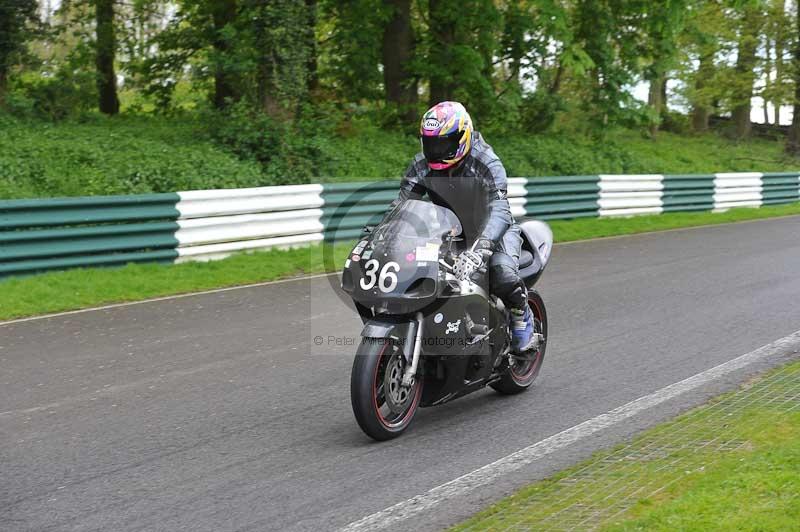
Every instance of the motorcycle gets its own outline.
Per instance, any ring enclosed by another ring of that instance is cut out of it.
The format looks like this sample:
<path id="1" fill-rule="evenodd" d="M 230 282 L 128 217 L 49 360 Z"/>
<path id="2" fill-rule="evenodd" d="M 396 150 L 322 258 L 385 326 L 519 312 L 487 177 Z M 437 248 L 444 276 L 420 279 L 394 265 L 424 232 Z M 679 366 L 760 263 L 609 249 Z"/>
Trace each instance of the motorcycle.
<path id="1" fill-rule="evenodd" d="M 386 440 L 399 436 L 409 427 L 418 408 L 440 405 L 487 386 L 503 394 L 516 394 L 527 390 L 540 372 L 546 350 L 548 329 L 546 308 L 541 297 L 533 288 L 546 266 L 552 249 L 553 235 L 548 225 L 540 221 L 528 221 L 521 224 L 523 243 L 519 262 L 520 274 L 528 288 L 528 301 L 533 315 L 535 342 L 533 349 L 519 356 L 511 351 L 510 314 L 500 299 L 490 294 L 488 274 L 483 267 L 469 279 L 460 282 L 453 273 L 453 264 L 458 255 L 472 245 L 462 237 L 462 227 L 457 216 L 449 209 L 422 200 L 407 200 L 399 204 L 376 228 L 365 228 L 366 236 L 358 242 L 346 260 L 341 280 L 342 289 L 351 297 L 364 325 L 351 373 L 351 403 L 356 420 L 363 431 L 375 440 Z"/>

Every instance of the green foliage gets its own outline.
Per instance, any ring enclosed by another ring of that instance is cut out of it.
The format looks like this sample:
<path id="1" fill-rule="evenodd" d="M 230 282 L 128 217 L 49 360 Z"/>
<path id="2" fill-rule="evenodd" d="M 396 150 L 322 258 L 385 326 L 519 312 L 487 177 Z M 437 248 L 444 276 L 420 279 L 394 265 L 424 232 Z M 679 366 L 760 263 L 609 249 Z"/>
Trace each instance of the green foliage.
<path id="1" fill-rule="evenodd" d="M 96 89 L 94 76 L 91 72 L 65 69 L 54 77 L 27 76 L 16 80 L 10 93 L 7 97 L 9 111 L 19 116 L 35 117 L 47 119 L 53 121 L 62 120 L 68 117 L 75 117 L 91 109 L 96 102 Z"/>
<path id="2" fill-rule="evenodd" d="M 458 0 L 438 0 L 430 2 L 430 8 L 421 31 L 423 37 L 420 47 L 421 54 L 416 64 L 416 71 L 430 82 L 430 99 L 453 99 L 464 103 L 476 117 L 488 117 L 494 109 L 495 93 L 492 64 L 500 43 L 498 37 L 502 21 L 501 15 L 491 0 L 479 0 L 471 2 L 462 2 Z"/>
<path id="3" fill-rule="evenodd" d="M 20 62 L 20 56 L 26 52 L 26 43 L 32 36 L 29 25 L 36 22 L 37 2 L 29 0 L 3 0 L 0 4 L 0 106 L 3 102 L 9 71 Z"/>
<path id="4" fill-rule="evenodd" d="M 333 136 L 333 116 L 328 116 L 324 119 L 308 109 L 297 121 L 280 120 L 254 109 L 245 102 L 240 102 L 223 111 L 212 112 L 208 121 L 210 134 L 217 142 L 245 160 L 255 160 L 260 164 L 262 171 L 262 181 L 267 184 L 289 184 L 308 183 L 319 174 L 319 169 L 326 166 L 326 158 L 322 146 L 327 136 Z"/>
<path id="5" fill-rule="evenodd" d="M 357 0 L 350 2 L 344 2 L 333 0 L 323 0 L 318 4 L 322 17 L 321 28 L 330 52 L 320 59 L 321 78 L 331 87 L 338 97 L 347 101 L 357 102 L 363 99 L 375 100 L 381 98 L 381 88 L 382 78 L 380 69 L 382 32 L 387 16 L 387 9 L 384 2 L 377 0 Z"/>
<path id="6" fill-rule="evenodd" d="M 371 113 L 349 109 L 347 113 L 325 107 L 303 111 L 295 121 L 281 121 L 253 111 L 243 101 L 223 112 L 207 112 L 200 121 L 183 117 L 120 116 L 111 120 L 89 115 L 56 123 L 34 119 L 23 120 L 0 114 L 0 198 L 49 197 L 53 196 L 138 193 L 315 182 L 377 180 L 401 176 L 420 145 L 414 134 L 384 130 L 375 122 Z M 606 173 L 705 173 L 725 171 L 767 171 L 796 170 L 796 164 L 782 155 L 782 145 L 774 141 L 731 142 L 713 134 L 688 137 L 664 132 L 655 143 L 635 130 L 615 129 L 596 139 L 567 132 L 538 134 L 504 133 L 500 130 L 479 128 L 501 157 L 510 176 L 571 175 Z"/>
<path id="7" fill-rule="evenodd" d="M 201 134 L 197 124 L 189 120 L 124 117 L 109 119 L 98 117 L 85 117 L 81 122 L 69 120 L 57 124 L 41 121 L 21 121 L 3 117 L 0 125 L 0 198 L 14 198 L 164 192 L 192 189 L 256 186 L 265 182 L 257 164 L 242 161 L 218 148 Z"/>

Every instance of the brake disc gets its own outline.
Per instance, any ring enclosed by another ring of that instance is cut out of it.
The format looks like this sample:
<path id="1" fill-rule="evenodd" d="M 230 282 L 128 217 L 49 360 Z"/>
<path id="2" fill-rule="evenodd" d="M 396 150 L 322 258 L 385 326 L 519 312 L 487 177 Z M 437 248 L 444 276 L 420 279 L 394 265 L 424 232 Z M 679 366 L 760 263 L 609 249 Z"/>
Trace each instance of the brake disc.
<path id="1" fill-rule="evenodd" d="M 402 385 L 403 376 L 406 368 L 405 359 L 400 352 L 396 352 L 390 359 L 387 365 L 384 376 L 384 392 L 386 404 L 393 413 L 402 413 L 406 411 L 412 400 L 413 396 L 414 384 L 410 387 L 406 387 Z"/>

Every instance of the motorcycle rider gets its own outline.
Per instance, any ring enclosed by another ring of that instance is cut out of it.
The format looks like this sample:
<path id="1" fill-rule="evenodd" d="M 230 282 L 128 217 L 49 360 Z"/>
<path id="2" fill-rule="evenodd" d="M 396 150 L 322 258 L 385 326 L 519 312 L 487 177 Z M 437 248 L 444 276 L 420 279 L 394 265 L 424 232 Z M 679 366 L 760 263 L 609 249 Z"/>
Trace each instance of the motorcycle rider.
<path id="1" fill-rule="evenodd" d="M 512 314 L 512 348 L 517 354 L 531 349 L 535 341 L 531 312 L 528 305 L 526 287 L 519 274 L 519 259 L 522 241 L 519 227 L 513 218 L 507 198 L 507 176 L 504 166 L 491 147 L 473 127 L 471 118 L 463 105 L 457 102 L 445 101 L 430 108 L 422 117 L 420 128 L 422 151 L 416 155 L 402 180 L 398 197 L 392 204 L 390 210 L 405 199 L 421 199 L 426 192 L 433 203 L 449 208 L 460 218 L 467 241 L 476 243 L 472 249 L 462 252 L 454 264 L 454 273 L 461 280 L 467 279 L 483 265 L 488 264 L 491 291 L 502 300 Z"/>

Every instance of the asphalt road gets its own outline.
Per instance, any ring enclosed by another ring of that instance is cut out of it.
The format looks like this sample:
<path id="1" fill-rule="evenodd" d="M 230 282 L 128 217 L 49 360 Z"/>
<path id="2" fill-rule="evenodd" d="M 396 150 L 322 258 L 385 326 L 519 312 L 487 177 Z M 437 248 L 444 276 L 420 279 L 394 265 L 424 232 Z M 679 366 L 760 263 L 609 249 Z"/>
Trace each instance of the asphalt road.
<path id="1" fill-rule="evenodd" d="M 333 293 L 327 277 L 236 290 L 17 323 L 0 325 L 0 530 L 226 531 L 231 530 L 313 530 L 337 528 L 421 493 L 576 424 L 800 329 L 800 217 L 577 243 L 557 247 L 540 285 L 551 318 L 547 357 L 539 382 L 528 393 L 504 398 L 487 389 L 440 407 L 421 410 L 409 432 L 400 439 L 377 445 L 360 432 L 349 409 L 349 377 L 353 348 L 345 344 L 360 333 L 359 320 Z M 733 385 L 748 375 L 793 355 L 786 355 L 745 369 L 559 451 L 484 488 L 415 517 L 400 529 L 434 529 L 459 520 L 519 485 L 544 476 Z M 323 346 L 314 346 L 313 337 L 323 336 Z"/>

